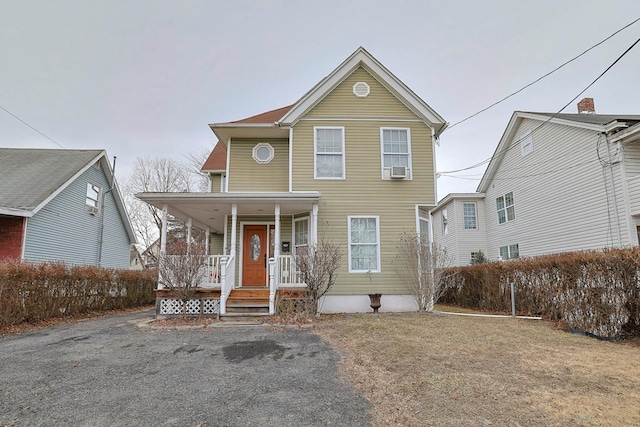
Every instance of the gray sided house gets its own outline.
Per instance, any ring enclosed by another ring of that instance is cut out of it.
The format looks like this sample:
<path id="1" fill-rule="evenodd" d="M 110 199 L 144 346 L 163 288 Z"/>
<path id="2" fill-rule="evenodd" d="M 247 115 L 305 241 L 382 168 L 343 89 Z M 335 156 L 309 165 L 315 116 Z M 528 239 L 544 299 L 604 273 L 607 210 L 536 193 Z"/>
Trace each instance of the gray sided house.
<path id="1" fill-rule="evenodd" d="M 75 265 L 91 265 L 118 268 L 129 268 L 130 245 L 135 242 L 135 237 L 105 152 L 100 150 L 16 149 L 0 148 L 0 258 L 10 258 L 33 262 L 55 261 Z"/>
<path id="2" fill-rule="evenodd" d="M 588 98 L 579 103 L 579 114 L 528 112 L 514 112 L 479 185 L 476 193 L 447 195 L 432 211 L 434 238 L 458 256 L 456 265 L 468 265 L 472 252 L 482 249 L 489 260 L 508 259 L 555 253 L 639 245 L 640 226 L 640 115 L 595 114 L 592 99 Z M 465 229 L 472 203 L 476 205 L 477 229 Z M 441 232 L 446 217 L 448 233 Z M 467 206 L 466 217 L 462 206 Z"/>

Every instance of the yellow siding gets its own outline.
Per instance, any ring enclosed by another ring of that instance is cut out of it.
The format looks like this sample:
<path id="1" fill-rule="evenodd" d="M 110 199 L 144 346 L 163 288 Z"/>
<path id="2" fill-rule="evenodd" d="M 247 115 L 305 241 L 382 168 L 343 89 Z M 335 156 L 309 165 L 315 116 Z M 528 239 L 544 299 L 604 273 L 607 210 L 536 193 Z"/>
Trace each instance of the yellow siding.
<path id="1" fill-rule="evenodd" d="M 397 271 L 397 246 L 402 232 L 415 233 L 416 219 L 415 204 L 435 205 L 433 158 L 431 129 L 422 122 L 418 121 L 416 116 L 363 69 L 359 69 L 349 77 L 312 110 L 293 129 L 293 191 L 319 191 L 322 195 L 319 207 L 318 236 L 339 243 L 343 250 L 344 256 L 337 283 L 331 294 L 343 295 L 377 293 L 390 294 L 408 294 L 407 289 L 399 281 Z M 379 216 L 380 235 L 381 273 L 348 273 L 348 216 Z M 346 180 L 314 180 L 314 126 L 328 126 L 345 127 Z M 381 150 L 380 127 L 409 128 L 411 137 L 412 180 L 382 180 L 381 175 Z M 359 81 L 365 81 L 371 86 L 371 94 L 366 98 L 356 98 L 352 92 L 352 85 Z M 356 120 L 339 120 L 351 118 Z"/>
<path id="2" fill-rule="evenodd" d="M 215 193 L 217 193 L 221 192 L 221 175 L 219 174 L 210 174 L 210 181 L 211 183 L 210 192 Z"/>
<path id="3" fill-rule="evenodd" d="M 288 141 L 284 140 L 232 140 L 230 151 L 230 163 L 228 188 L 230 192 L 284 192 L 288 191 L 288 172 L 289 152 Z M 274 157 L 269 164 L 259 164 L 252 158 L 252 151 L 256 144 L 265 142 L 271 144 L 274 149 Z"/>
<path id="4" fill-rule="evenodd" d="M 415 114 L 411 111 L 367 72 L 362 68 L 358 68 L 321 101 L 307 114 L 305 118 L 328 117 L 391 118 L 416 119 Z M 358 98 L 353 93 L 353 85 L 358 82 L 366 82 L 370 87 L 370 95 L 364 98 Z"/>
<path id="5" fill-rule="evenodd" d="M 210 233 L 210 241 L 209 254 L 214 255 L 224 255 L 224 235 L 215 233 Z"/>

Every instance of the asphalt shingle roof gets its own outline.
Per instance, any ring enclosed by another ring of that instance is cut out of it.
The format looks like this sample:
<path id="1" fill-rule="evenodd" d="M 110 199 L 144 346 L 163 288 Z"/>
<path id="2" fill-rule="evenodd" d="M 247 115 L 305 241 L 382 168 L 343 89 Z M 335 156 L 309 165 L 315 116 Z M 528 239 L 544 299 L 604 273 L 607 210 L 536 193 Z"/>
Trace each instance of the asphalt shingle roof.
<path id="1" fill-rule="evenodd" d="M 0 148 L 0 208 L 20 210 L 33 210 L 66 182 L 75 174 L 103 152 L 100 150 L 71 150 L 49 149 L 24 149 Z"/>

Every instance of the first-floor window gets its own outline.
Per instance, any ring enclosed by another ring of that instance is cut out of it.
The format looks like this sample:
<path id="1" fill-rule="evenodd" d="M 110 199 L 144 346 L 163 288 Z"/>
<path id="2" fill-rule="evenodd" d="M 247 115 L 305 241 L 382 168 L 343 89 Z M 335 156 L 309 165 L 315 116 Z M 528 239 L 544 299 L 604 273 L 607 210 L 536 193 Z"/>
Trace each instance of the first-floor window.
<path id="1" fill-rule="evenodd" d="M 518 258 L 519 256 L 519 249 L 518 244 L 511 244 L 513 245 L 502 246 L 499 248 L 500 256 L 503 260 Z"/>
<path id="2" fill-rule="evenodd" d="M 349 250 L 349 272 L 380 272 L 380 257 L 379 218 L 376 216 L 366 216 L 364 217 L 348 217 L 348 224 Z"/>
<path id="3" fill-rule="evenodd" d="M 296 252 L 297 254 L 300 249 L 306 248 L 308 244 L 308 235 L 309 221 L 307 217 L 302 219 L 298 219 L 294 221 L 294 244 Z"/>

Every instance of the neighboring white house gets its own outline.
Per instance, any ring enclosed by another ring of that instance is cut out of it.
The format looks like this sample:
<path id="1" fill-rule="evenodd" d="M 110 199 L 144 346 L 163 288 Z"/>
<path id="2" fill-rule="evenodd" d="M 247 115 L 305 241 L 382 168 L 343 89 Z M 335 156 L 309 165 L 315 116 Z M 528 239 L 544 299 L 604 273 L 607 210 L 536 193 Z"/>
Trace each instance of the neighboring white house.
<path id="1" fill-rule="evenodd" d="M 455 265 L 468 265 L 471 259 L 471 253 L 481 249 L 490 260 L 533 256 L 552 253 L 638 245 L 640 225 L 640 115 L 595 114 L 591 97 L 578 103 L 579 114 L 562 114 L 531 112 L 514 112 L 480 183 L 475 194 L 449 194 L 432 210 L 434 238 L 455 256 Z M 470 226 L 470 213 L 475 205 L 477 228 Z"/>
<path id="2" fill-rule="evenodd" d="M 110 166 L 104 150 L 17 149 L 0 147 L 0 259 L 7 258 L 33 262 L 53 261 L 74 265 L 90 265 L 127 269 L 130 263 L 130 247 L 136 240 Z"/>

